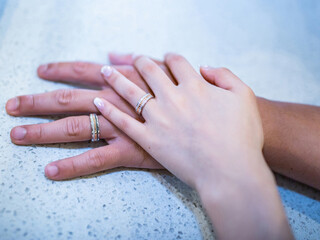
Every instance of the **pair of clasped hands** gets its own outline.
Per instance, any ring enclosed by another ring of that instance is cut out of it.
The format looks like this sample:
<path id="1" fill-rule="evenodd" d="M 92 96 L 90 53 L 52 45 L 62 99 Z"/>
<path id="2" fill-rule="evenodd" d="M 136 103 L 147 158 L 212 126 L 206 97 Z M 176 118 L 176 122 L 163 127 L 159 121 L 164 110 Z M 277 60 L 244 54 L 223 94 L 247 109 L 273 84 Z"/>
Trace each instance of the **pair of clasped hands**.
<path id="1" fill-rule="evenodd" d="M 218 235 L 222 239 L 290 239 L 292 235 L 277 191 L 274 178 L 264 159 L 262 152 L 264 138 L 263 131 L 255 96 L 251 89 L 229 70 L 222 68 L 200 67 L 200 75 L 183 56 L 175 54 L 167 54 L 162 62 L 153 60 L 145 56 L 109 54 L 111 66 L 81 62 L 53 63 L 39 66 L 38 73 L 40 78 L 52 81 L 59 81 L 90 86 L 99 86 L 101 90 L 68 89 L 39 94 L 15 97 L 8 101 L 6 107 L 8 115 L 19 116 L 68 114 L 72 116 L 48 123 L 19 126 L 12 129 L 11 138 L 15 144 L 20 145 L 86 141 L 91 138 L 91 128 L 88 113 L 97 113 L 100 125 L 100 138 L 107 141 L 108 145 L 92 149 L 80 155 L 53 162 L 46 166 L 45 173 L 48 178 L 54 180 L 68 179 L 122 166 L 127 167 L 156 169 L 165 168 L 197 191 Z M 147 92 L 155 96 L 146 103 L 140 117 L 135 111 L 136 104 Z"/>

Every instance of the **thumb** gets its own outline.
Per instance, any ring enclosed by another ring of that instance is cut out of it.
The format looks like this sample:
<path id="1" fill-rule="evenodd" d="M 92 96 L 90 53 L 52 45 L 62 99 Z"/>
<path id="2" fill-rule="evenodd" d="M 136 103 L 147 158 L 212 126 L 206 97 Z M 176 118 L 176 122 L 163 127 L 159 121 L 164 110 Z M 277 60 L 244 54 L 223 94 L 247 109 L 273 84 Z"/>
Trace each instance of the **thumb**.
<path id="1" fill-rule="evenodd" d="M 226 90 L 236 91 L 237 89 L 241 88 L 246 85 L 235 75 L 228 69 L 226 68 L 215 68 L 207 66 L 202 66 L 204 67 L 200 67 L 200 72 L 203 78 L 209 83 Z"/>

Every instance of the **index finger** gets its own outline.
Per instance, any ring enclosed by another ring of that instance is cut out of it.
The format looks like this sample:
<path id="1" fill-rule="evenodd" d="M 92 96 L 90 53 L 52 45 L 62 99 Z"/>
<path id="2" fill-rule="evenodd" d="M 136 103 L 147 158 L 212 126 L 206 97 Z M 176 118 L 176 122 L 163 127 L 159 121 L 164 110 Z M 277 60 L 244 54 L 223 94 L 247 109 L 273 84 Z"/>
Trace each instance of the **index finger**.
<path id="1" fill-rule="evenodd" d="M 39 77 L 46 80 L 77 84 L 89 86 L 97 86 L 101 88 L 109 87 L 108 85 L 102 77 L 100 71 L 103 65 L 95 63 L 85 62 L 56 62 L 42 65 L 38 67 L 37 72 Z M 127 78 L 145 90 L 149 88 L 134 68 L 133 66 L 122 66 L 114 66 L 117 70 Z"/>
<path id="2" fill-rule="evenodd" d="M 39 66 L 37 70 L 38 76 L 43 79 L 51 81 L 60 81 L 70 83 L 74 83 L 92 86 L 96 86 L 100 87 L 106 85 L 103 79 L 100 74 L 100 69 L 102 65 L 93 63 L 85 62 L 81 62 L 64 62 L 50 63 Z"/>

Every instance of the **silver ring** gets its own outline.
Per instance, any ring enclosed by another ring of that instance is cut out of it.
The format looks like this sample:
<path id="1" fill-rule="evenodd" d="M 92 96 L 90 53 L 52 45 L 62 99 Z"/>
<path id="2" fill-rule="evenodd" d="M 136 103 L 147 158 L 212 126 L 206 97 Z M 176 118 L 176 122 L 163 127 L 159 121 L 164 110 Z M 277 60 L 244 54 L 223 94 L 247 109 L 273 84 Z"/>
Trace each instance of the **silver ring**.
<path id="1" fill-rule="evenodd" d="M 150 99 L 154 98 L 154 96 L 153 96 L 149 93 L 146 94 L 140 98 L 140 99 L 136 105 L 135 110 L 138 115 L 141 115 L 142 113 L 142 111 L 146 104 Z"/>
<path id="2" fill-rule="evenodd" d="M 91 133 L 91 142 L 94 142 L 99 141 L 100 137 L 100 127 L 98 118 L 96 114 L 90 114 Z"/>

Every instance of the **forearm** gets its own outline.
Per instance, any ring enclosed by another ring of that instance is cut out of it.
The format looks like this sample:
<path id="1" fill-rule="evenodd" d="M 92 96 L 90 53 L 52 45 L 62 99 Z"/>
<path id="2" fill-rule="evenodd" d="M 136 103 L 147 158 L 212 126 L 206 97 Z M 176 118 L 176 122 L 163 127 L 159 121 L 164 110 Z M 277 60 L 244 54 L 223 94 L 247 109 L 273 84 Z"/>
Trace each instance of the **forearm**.
<path id="1" fill-rule="evenodd" d="M 207 185 L 198 191 L 204 206 L 213 224 L 216 233 L 219 239 L 293 239 L 275 183 L 274 178 L 265 163 L 260 167 L 254 167 L 250 170 L 245 170 L 246 174 L 239 178 L 238 172 L 233 172 L 230 176 L 216 185 L 217 181 L 208 181 Z M 237 178 L 237 181 L 228 182 L 231 178 Z M 262 162 L 264 161 L 261 155 Z"/>
<path id="2" fill-rule="evenodd" d="M 271 169 L 276 172 L 316 188 L 320 190 L 320 107 L 298 104 L 271 101 L 261 98 L 257 98 L 260 114 L 262 119 L 265 139 L 264 150 L 263 150 L 265 158 Z"/>

